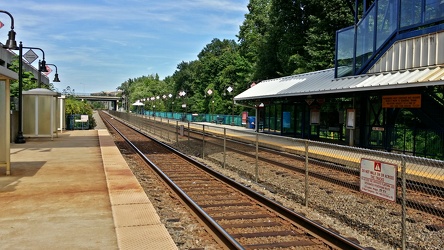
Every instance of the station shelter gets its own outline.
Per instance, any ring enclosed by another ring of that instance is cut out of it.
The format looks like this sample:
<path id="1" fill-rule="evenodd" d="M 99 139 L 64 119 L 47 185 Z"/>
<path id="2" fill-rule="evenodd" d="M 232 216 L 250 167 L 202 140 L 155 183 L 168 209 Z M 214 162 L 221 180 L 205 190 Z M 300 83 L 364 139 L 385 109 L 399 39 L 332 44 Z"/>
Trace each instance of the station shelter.
<path id="1" fill-rule="evenodd" d="M 14 80 L 18 79 L 18 74 L 10 70 L 5 67 L 0 67 L 0 124 L 0 167 L 6 167 L 6 172 L 5 170 L 6 175 L 11 175 L 10 162 L 10 118 L 11 114 L 10 105 L 10 80 Z"/>
<path id="2" fill-rule="evenodd" d="M 261 132 L 328 142 L 394 152 L 399 152 L 419 156 L 444 159 L 444 89 L 444 1 L 376 0 L 363 9 L 362 18 L 353 26 L 337 31 L 335 68 L 261 81 L 234 98 L 236 104 L 256 107 L 257 132 Z"/>
<path id="3" fill-rule="evenodd" d="M 54 134 L 58 137 L 58 131 L 57 126 L 61 118 L 58 114 L 58 101 L 59 93 L 43 88 L 37 88 L 26 91 L 23 91 L 23 99 L 22 103 L 23 107 L 23 120 L 22 129 L 25 137 L 49 137 L 53 140 Z"/>

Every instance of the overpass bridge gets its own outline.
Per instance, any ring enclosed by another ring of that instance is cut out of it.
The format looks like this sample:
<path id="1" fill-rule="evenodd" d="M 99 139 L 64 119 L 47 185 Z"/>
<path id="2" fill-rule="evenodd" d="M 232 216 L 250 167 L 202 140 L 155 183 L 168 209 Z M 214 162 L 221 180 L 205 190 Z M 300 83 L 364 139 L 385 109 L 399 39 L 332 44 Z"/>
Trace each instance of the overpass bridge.
<path id="1" fill-rule="evenodd" d="M 98 101 L 105 102 L 107 107 L 110 109 L 114 110 L 118 110 L 118 102 L 119 102 L 124 99 L 123 98 L 119 96 L 109 95 L 100 95 L 93 93 L 80 93 L 82 94 L 78 94 L 74 95 L 75 99 L 89 101 Z"/>

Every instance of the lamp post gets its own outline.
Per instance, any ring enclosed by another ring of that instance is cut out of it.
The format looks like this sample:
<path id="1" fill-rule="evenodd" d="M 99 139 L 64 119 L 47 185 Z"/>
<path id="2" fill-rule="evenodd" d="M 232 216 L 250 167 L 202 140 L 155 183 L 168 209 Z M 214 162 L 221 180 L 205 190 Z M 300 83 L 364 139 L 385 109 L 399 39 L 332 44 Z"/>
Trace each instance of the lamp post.
<path id="1" fill-rule="evenodd" d="M 214 101 L 210 100 L 212 101 L 212 108 L 210 110 L 210 122 L 213 121 L 213 116 L 212 112 L 213 114 L 214 105 Z M 208 89 L 207 93 L 210 97 L 212 95 L 213 91 L 210 89 Z"/>
<path id="2" fill-rule="evenodd" d="M 158 101 L 155 101 L 155 104 L 159 103 L 160 96 L 156 96 L 156 100 Z M 154 107 L 155 109 L 155 106 Z M 160 112 L 160 109 L 159 110 Z M 161 117 L 161 116 L 160 115 L 160 117 Z"/>
<path id="3" fill-rule="evenodd" d="M 153 118 L 155 115 L 154 111 L 155 113 L 154 108 L 155 104 L 154 100 L 155 102 L 155 97 L 151 97 L 150 99 L 152 103 L 151 105 L 153 106 L 152 111 L 153 109 L 152 114 Z"/>
<path id="4" fill-rule="evenodd" d="M 173 117 L 173 108 L 171 102 L 172 95 L 171 92 L 168 96 L 170 101 L 170 109 L 172 114 L 171 115 L 172 119 Z"/>
<path id="5" fill-rule="evenodd" d="M 231 125 L 234 125 L 234 120 L 233 122 L 234 116 L 234 98 L 233 96 L 232 105 L 232 112 L 231 121 Z M 230 94 L 231 96 L 231 92 L 233 91 L 233 89 L 230 85 L 227 89 L 227 90 Z"/>
<path id="6" fill-rule="evenodd" d="M 182 108 L 186 109 L 185 110 L 185 113 L 182 117 L 183 122 L 184 121 L 186 117 L 186 113 L 187 105 L 188 104 L 184 103 L 182 104 Z M 179 96 L 181 97 L 185 97 L 186 93 L 185 91 L 181 91 L 180 93 L 179 91 Z"/>
<path id="7" fill-rule="evenodd" d="M 8 39 L 3 47 L 7 49 L 17 49 L 17 44 L 15 40 L 15 34 L 16 34 L 14 30 L 14 19 L 12 15 L 8 12 L 3 10 L 0 10 L 0 13 L 4 13 L 8 15 L 10 17 L 11 21 L 11 29 L 8 33 Z"/>
<path id="8" fill-rule="evenodd" d="M 46 64 L 45 60 L 41 61 L 39 60 L 38 66 L 39 64 L 38 73 L 39 71 L 38 76 L 38 88 L 41 88 L 41 82 L 42 84 L 41 78 L 42 72 L 48 72 L 48 70 L 46 68 Z"/>
<path id="9" fill-rule="evenodd" d="M 55 67 L 56 68 L 56 72 L 54 77 L 53 82 L 60 82 L 58 75 L 58 70 L 56 65 L 52 64 L 47 64 L 45 65 L 50 65 Z"/>
<path id="10" fill-rule="evenodd" d="M 167 109 L 166 97 L 167 97 L 165 94 L 162 96 L 163 100 L 163 109 L 167 112 L 161 112 L 164 113 L 164 117 L 167 118 L 168 108 Z"/>
<path id="11" fill-rule="evenodd" d="M 39 65 L 38 86 L 40 87 L 41 72 L 47 72 L 46 67 L 45 55 L 43 50 L 39 48 L 31 47 L 24 47 L 20 41 L 18 48 L 19 50 L 19 70 L 18 75 L 19 85 L 18 108 L 19 106 L 18 129 L 18 133 L 17 137 L 15 141 L 17 143 L 24 143 L 26 142 L 23 135 L 22 126 L 22 102 L 23 80 L 23 75 L 22 77 L 23 71 L 23 48 L 32 49 L 37 49 L 43 52 L 43 59 Z"/>

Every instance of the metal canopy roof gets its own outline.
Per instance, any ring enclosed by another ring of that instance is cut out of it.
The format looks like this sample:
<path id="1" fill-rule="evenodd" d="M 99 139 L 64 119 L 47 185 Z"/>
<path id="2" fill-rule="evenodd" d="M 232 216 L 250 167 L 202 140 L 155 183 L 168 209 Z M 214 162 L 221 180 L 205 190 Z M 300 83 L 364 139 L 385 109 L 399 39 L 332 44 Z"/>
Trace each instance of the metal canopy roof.
<path id="1" fill-rule="evenodd" d="M 58 93 L 47 89 L 41 88 L 36 88 L 27 91 L 23 91 L 22 94 L 25 95 L 40 95 L 53 96 L 57 96 L 60 94 Z"/>
<path id="2" fill-rule="evenodd" d="M 296 96 L 339 93 L 378 90 L 414 87 L 421 87 L 437 85 L 444 85 L 444 66 L 435 66 L 437 67 L 421 68 L 408 70 L 387 72 L 338 78 L 334 78 L 334 68 L 325 70 L 285 77 L 262 81 L 253 87 L 248 89 L 235 97 L 235 101 Z"/>
<path id="3" fill-rule="evenodd" d="M 5 67 L 0 66 L 0 79 L 6 79 L 4 78 L 13 79 L 18 79 L 18 74 L 16 72 L 12 71 Z"/>

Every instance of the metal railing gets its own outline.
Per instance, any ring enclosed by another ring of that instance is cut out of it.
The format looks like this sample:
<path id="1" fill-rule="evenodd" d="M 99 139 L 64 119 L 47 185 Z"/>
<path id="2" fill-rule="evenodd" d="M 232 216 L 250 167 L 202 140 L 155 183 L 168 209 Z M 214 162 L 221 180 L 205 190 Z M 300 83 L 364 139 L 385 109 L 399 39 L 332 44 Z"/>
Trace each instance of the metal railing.
<path id="1" fill-rule="evenodd" d="M 313 207 L 329 213 L 334 213 L 346 223 L 368 225 L 367 233 L 375 237 L 386 236 L 386 241 L 396 247 L 404 249 L 410 248 L 415 249 L 424 241 L 442 239 L 444 229 L 439 232 L 439 221 L 444 221 L 444 161 L 416 157 L 404 154 L 392 153 L 273 135 L 257 133 L 252 130 L 200 123 L 183 122 L 159 117 L 154 117 L 111 111 L 111 114 L 150 134 L 163 138 L 182 151 L 216 163 L 222 167 L 238 173 L 246 180 L 264 185 L 277 185 L 272 188 L 304 206 Z M 266 147 L 295 155 L 300 160 L 292 160 L 290 164 L 300 174 L 288 181 L 285 169 L 280 170 L 263 163 L 261 156 Z M 242 153 L 253 155 L 249 160 L 238 160 L 239 153 L 227 147 L 227 141 L 234 139 L 248 143 L 252 148 Z M 336 173 L 350 176 L 352 181 L 348 182 L 333 178 Z M 416 221 L 420 213 L 426 213 L 427 220 L 434 217 L 436 221 Z M 216 135 L 224 142 L 209 145 L 209 140 Z M 386 228 L 386 232 L 375 232 L 369 225 L 377 225 L 381 228 Z M 422 230 L 430 230 L 425 238 L 418 238 L 417 233 Z M 352 192 L 337 192 L 343 187 L 356 190 Z M 198 132 L 201 138 L 190 137 L 190 132 Z M 336 207 L 343 207 L 343 209 L 335 209 L 326 204 Z M 337 185 L 336 189 L 331 187 L 332 183 Z M 276 181 L 282 178 L 282 182 Z"/>

